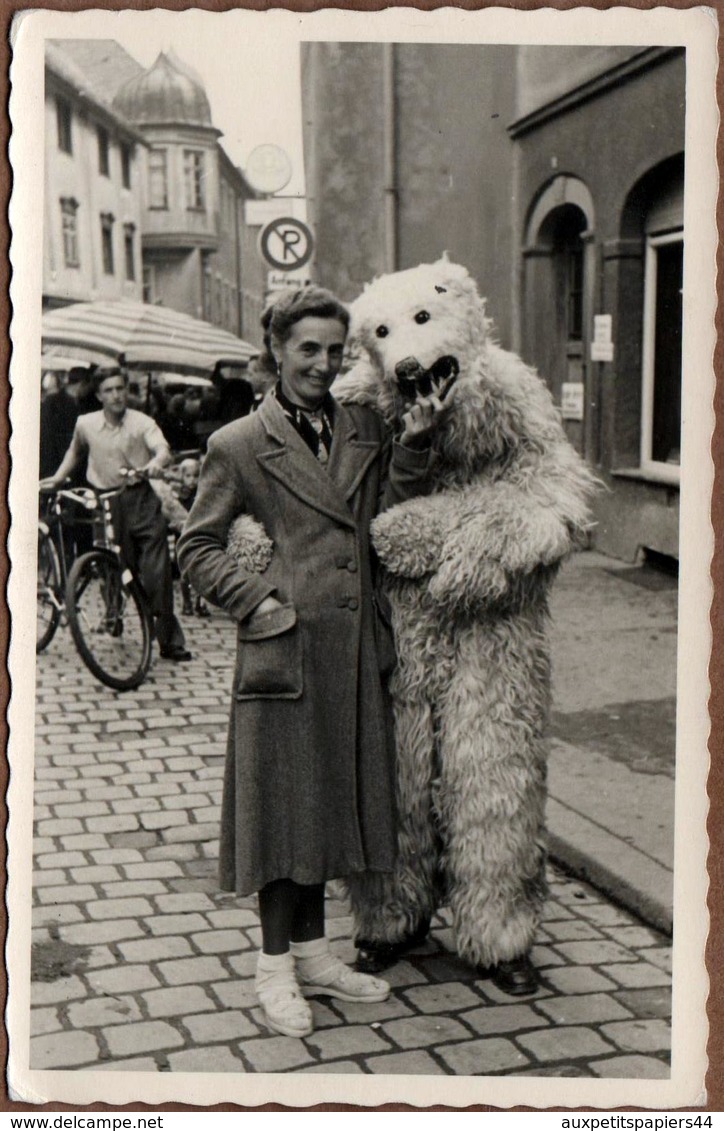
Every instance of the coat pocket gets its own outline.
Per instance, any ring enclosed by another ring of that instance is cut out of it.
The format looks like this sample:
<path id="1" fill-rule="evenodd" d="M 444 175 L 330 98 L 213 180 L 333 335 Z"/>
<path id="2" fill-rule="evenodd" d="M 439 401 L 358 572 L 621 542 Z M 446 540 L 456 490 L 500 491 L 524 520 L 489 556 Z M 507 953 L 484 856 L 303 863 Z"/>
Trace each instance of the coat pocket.
<path id="1" fill-rule="evenodd" d="M 300 698 L 303 689 L 301 636 L 297 623 L 296 610 L 290 605 L 284 605 L 267 613 L 256 616 L 239 625 L 237 663 L 234 684 L 234 693 L 237 700 L 265 698 Z"/>

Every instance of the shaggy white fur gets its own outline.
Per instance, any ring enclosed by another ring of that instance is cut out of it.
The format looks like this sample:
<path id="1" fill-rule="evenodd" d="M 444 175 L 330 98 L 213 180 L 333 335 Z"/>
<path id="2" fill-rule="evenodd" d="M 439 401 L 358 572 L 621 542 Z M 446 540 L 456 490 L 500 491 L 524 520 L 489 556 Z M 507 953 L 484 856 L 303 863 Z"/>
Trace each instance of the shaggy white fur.
<path id="1" fill-rule="evenodd" d="M 373 542 L 384 567 L 399 661 L 392 679 L 398 762 L 399 856 L 392 876 L 365 875 L 348 883 L 359 937 L 397 943 L 446 901 L 451 906 L 458 952 L 473 964 L 490 965 L 522 955 L 531 947 L 545 896 L 543 834 L 550 671 L 545 635 L 548 591 L 561 559 L 585 541 L 589 520 L 588 501 L 595 479 L 568 443 L 547 387 L 520 359 L 493 344 L 483 302 L 466 268 L 444 260 L 376 279 L 351 306 L 350 352 L 356 363 L 332 390 L 338 400 L 370 405 L 395 428 L 405 407 L 397 382 L 399 362 L 414 360 L 426 371 L 441 357 L 455 357 L 460 370 L 435 437 L 436 460 L 432 493 L 395 506 L 373 521 Z"/>
<path id="2" fill-rule="evenodd" d="M 271 562 L 274 546 L 263 525 L 250 515 L 245 513 L 238 516 L 231 525 L 227 540 L 227 552 L 246 570 L 253 573 L 263 573 Z"/>

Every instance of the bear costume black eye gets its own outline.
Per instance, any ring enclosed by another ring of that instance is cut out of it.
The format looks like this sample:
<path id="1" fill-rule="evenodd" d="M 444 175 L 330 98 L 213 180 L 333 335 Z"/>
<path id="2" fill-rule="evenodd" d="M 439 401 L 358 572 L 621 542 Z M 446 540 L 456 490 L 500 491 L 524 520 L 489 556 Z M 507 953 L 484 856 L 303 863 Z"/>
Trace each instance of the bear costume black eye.
<path id="1" fill-rule="evenodd" d="M 389 332 L 388 328 L 384 324 L 377 327 L 375 333 L 378 338 L 383 338 L 387 336 Z"/>
<path id="2" fill-rule="evenodd" d="M 426 310 L 420 310 L 415 316 L 415 321 L 419 324 L 423 324 L 429 321 L 431 316 Z"/>

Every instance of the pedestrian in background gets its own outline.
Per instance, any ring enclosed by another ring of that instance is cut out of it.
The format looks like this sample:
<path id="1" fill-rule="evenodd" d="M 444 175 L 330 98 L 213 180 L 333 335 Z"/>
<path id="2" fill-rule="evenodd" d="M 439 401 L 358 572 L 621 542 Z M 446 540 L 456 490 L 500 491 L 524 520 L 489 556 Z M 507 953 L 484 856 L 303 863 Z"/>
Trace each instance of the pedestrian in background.
<path id="1" fill-rule="evenodd" d="M 349 317 L 341 302 L 322 288 L 310 287 L 281 296 L 264 323 L 269 358 L 278 380 L 255 413 L 224 427 L 211 436 L 196 499 L 177 550 L 182 570 L 204 597 L 226 609 L 238 622 L 238 645 L 222 812 L 220 856 L 220 886 L 244 896 L 258 892 L 263 948 L 258 960 L 256 986 L 270 1029 L 301 1038 L 312 1032 L 312 1015 L 303 994 L 323 994 L 351 1002 L 377 1002 L 389 996 L 386 981 L 351 970 L 332 954 L 324 929 L 324 882 L 360 871 L 390 871 L 396 846 L 394 761 L 391 712 L 380 668 L 386 629 L 379 623 L 373 598 L 374 573 L 369 536 L 370 522 L 379 509 L 424 491 L 431 460 L 430 435 L 443 406 L 433 397 L 409 411 L 399 440 L 393 443 L 379 417 L 367 407 L 338 405 L 329 392 L 341 365 Z M 226 550 L 231 523 L 244 513 L 263 523 L 275 549 L 265 574 L 248 573 Z"/>

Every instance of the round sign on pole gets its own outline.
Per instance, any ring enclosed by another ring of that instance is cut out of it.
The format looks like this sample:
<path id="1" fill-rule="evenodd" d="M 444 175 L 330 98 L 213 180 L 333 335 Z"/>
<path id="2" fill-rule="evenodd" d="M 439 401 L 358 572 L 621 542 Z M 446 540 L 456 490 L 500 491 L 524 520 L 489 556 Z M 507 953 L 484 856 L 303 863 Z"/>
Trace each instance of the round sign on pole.
<path id="1" fill-rule="evenodd" d="M 271 144 L 263 144 L 254 148 L 247 160 L 244 171 L 247 181 L 256 191 L 266 193 L 275 193 L 284 188 L 290 181 L 292 174 L 292 164 L 286 152 L 278 146 Z"/>
<path id="2" fill-rule="evenodd" d="M 311 230 L 303 222 L 291 217 L 280 217 L 273 220 L 262 229 L 259 239 L 259 246 L 262 256 L 271 267 L 284 271 L 291 271 L 299 269 L 308 263 L 312 256 L 314 248 L 314 240 Z"/>

